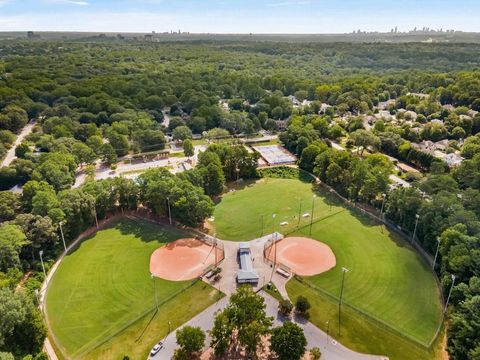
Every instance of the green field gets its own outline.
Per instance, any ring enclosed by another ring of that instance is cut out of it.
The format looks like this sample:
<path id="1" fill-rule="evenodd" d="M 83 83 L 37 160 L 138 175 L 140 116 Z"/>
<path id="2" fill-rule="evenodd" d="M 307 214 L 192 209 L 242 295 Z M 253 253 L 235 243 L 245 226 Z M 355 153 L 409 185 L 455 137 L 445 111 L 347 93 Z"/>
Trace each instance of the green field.
<path id="1" fill-rule="evenodd" d="M 131 358 L 142 358 L 156 341 L 168 331 L 168 321 L 172 321 L 174 328 L 186 321 L 218 299 L 220 294 L 214 289 L 204 283 L 182 282 L 172 282 L 156 278 L 152 281 L 149 271 L 149 259 L 152 252 L 163 244 L 187 235 L 173 228 L 162 227 L 144 221 L 122 220 L 84 240 L 79 247 L 63 260 L 51 281 L 46 295 L 46 309 L 50 329 L 62 352 L 69 358 L 100 358 L 94 354 L 102 353 L 101 359 L 119 359 L 129 351 L 141 356 Z M 158 313 L 154 313 L 155 306 L 153 281 L 155 281 L 158 299 L 161 306 Z M 184 311 L 177 311 L 181 306 Z M 166 314 L 171 314 L 167 321 Z M 125 334 L 131 335 L 126 339 Z"/>
<path id="2" fill-rule="evenodd" d="M 314 292 L 303 284 L 297 285 L 291 280 L 287 285 L 287 290 L 293 299 L 300 293 L 305 292 L 335 303 L 340 290 L 341 267 L 350 269 L 346 276 L 344 302 L 386 324 L 385 331 L 377 331 L 378 323 L 362 316 L 361 325 L 370 327 L 372 331 L 346 332 L 342 340 L 353 349 L 385 354 L 385 343 L 394 355 L 396 342 L 392 336 L 396 333 L 408 343 L 430 343 L 440 323 L 441 307 L 439 291 L 432 273 L 417 254 L 405 242 L 370 220 L 342 207 L 340 203 L 325 191 L 317 190 L 314 208 L 315 221 L 309 236 L 309 219 L 302 219 L 299 230 L 295 230 L 298 221 L 299 203 L 303 198 L 303 209 L 301 213 L 310 212 L 312 207 L 312 185 L 295 180 L 266 179 L 260 181 L 257 185 L 226 194 L 215 209 L 213 226 L 219 237 L 234 240 L 254 239 L 262 234 L 261 216 L 264 215 L 264 234 L 272 232 L 272 213 L 276 213 L 275 230 L 314 238 L 330 245 L 336 256 L 338 266 L 326 273 L 304 279 L 321 290 Z M 317 315 L 313 311 L 311 321 L 324 328 L 325 317 L 335 319 L 334 307 L 327 306 L 328 301 L 318 301 L 320 308 Z M 369 333 L 374 332 L 380 337 L 373 341 Z M 281 221 L 290 222 L 285 228 L 278 225 Z"/>

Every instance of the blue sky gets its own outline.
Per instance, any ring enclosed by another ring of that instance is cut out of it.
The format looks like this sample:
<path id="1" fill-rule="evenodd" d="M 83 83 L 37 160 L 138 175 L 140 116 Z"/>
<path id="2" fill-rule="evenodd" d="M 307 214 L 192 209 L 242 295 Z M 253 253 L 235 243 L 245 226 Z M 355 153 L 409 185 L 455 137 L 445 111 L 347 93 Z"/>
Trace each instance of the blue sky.
<path id="1" fill-rule="evenodd" d="M 480 0 L 281 0 L 85 0 L 0 0 L 0 31 L 17 31 L 34 30 L 124 32 L 149 32 L 153 30 L 159 32 L 179 29 L 191 32 L 238 33 L 342 33 L 360 29 L 368 31 L 388 31 L 397 25 L 399 30 L 408 30 L 417 27 L 441 28 L 480 32 Z"/>

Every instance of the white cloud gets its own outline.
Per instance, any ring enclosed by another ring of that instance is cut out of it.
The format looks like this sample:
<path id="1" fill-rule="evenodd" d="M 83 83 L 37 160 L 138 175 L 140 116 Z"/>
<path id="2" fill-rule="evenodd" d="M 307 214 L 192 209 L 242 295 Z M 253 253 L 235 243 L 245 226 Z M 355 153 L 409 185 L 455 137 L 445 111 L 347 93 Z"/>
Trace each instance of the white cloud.
<path id="1" fill-rule="evenodd" d="M 296 6 L 307 5 L 311 4 L 311 1 L 306 0 L 304 1 L 291 1 L 275 2 L 266 4 L 266 6 L 271 7 L 275 7 L 292 6 Z"/>
<path id="2" fill-rule="evenodd" d="M 7 5 L 12 2 L 14 1 L 12 0 L 0 0 L 0 7 Z"/>
<path id="3" fill-rule="evenodd" d="M 76 5 L 81 6 L 85 6 L 89 5 L 89 3 L 88 1 L 80 0 L 46 0 L 44 1 L 48 3 L 65 4 Z"/>

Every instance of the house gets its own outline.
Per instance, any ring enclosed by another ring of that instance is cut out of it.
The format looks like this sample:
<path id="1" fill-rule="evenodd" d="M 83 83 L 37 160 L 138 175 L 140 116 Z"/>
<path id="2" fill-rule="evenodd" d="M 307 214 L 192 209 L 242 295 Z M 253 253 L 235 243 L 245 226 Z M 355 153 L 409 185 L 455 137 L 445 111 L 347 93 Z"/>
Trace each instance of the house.
<path id="1" fill-rule="evenodd" d="M 378 119 L 392 120 L 393 118 L 389 111 L 385 110 L 381 110 L 374 116 Z"/>
<path id="2" fill-rule="evenodd" d="M 394 100 L 396 99 L 390 99 L 388 100 L 383 102 L 379 102 L 377 106 L 378 109 L 381 110 L 386 110 L 390 105 L 394 105 L 396 101 Z"/>
<path id="3" fill-rule="evenodd" d="M 332 107 L 332 106 L 326 103 L 321 103 L 319 111 L 319 114 L 323 114 L 326 113 L 327 110 Z"/>
<path id="4" fill-rule="evenodd" d="M 238 256 L 239 264 L 240 268 L 237 273 L 237 282 L 240 284 L 247 283 L 251 283 L 255 284 L 258 283 L 259 276 L 253 267 L 253 262 L 252 262 L 250 246 L 247 242 L 243 242 L 239 244 Z"/>
<path id="5" fill-rule="evenodd" d="M 464 158 L 459 155 L 460 154 L 453 153 L 449 153 L 451 154 L 446 154 L 443 158 L 443 159 L 447 164 L 450 168 L 455 167 L 461 164 L 464 159 Z"/>
<path id="6" fill-rule="evenodd" d="M 301 105 L 301 103 L 295 96 L 291 95 L 287 96 L 288 100 L 292 103 L 294 107 L 297 107 Z"/>
<path id="7" fill-rule="evenodd" d="M 283 131 L 288 127 L 288 120 L 274 120 L 274 121 L 276 125 L 278 130 Z"/>

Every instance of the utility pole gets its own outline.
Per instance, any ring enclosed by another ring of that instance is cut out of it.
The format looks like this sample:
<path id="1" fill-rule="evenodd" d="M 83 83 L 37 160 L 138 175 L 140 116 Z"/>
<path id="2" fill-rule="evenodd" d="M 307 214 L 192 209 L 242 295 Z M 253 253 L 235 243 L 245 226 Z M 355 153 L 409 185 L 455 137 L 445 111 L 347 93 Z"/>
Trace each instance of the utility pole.
<path id="1" fill-rule="evenodd" d="M 310 224 L 309 235 L 311 235 L 312 231 L 313 220 L 314 214 L 314 205 L 315 197 L 317 196 L 313 195 L 312 200 L 312 211 L 311 215 Z"/>
<path id="2" fill-rule="evenodd" d="M 298 217 L 297 228 L 299 227 L 301 216 L 302 204 L 302 200 L 300 197 L 299 210 Z"/>
<path id="3" fill-rule="evenodd" d="M 165 198 L 167 199 L 168 210 L 169 220 L 169 224 L 172 225 L 171 211 L 169 197 Z"/>
<path id="4" fill-rule="evenodd" d="M 44 275 L 45 281 L 47 278 L 47 277 L 44 264 L 43 259 L 43 250 L 40 250 L 39 252 L 42 268 Z"/>
<path id="5" fill-rule="evenodd" d="M 435 267 L 438 254 L 439 250 L 440 243 L 440 239 L 441 238 L 437 237 L 437 246 L 435 254 L 434 261 L 432 267 L 433 270 L 435 270 Z"/>
<path id="6" fill-rule="evenodd" d="M 62 227 L 63 221 L 60 221 L 59 224 L 59 226 L 61 234 L 62 239 L 65 252 L 66 253 L 67 251 L 64 235 Z"/>
<path id="7" fill-rule="evenodd" d="M 417 227 L 419 218 L 419 216 L 417 213 L 415 216 L 416 220 L 415 221 L 414 231 L 412 236 L 411 243 L 413 244 L 416 234 Z"/>
<path id="8" fill-rule="evenodd" d="M 344 284 L 345 278 L 345 274 L 350 270 L 346 269 L 348 268 L 342 267 L 342 279 L 340 296 L 339 303 L 339 337 L 341 334 L 341 308 L 343 296 Z"/>

